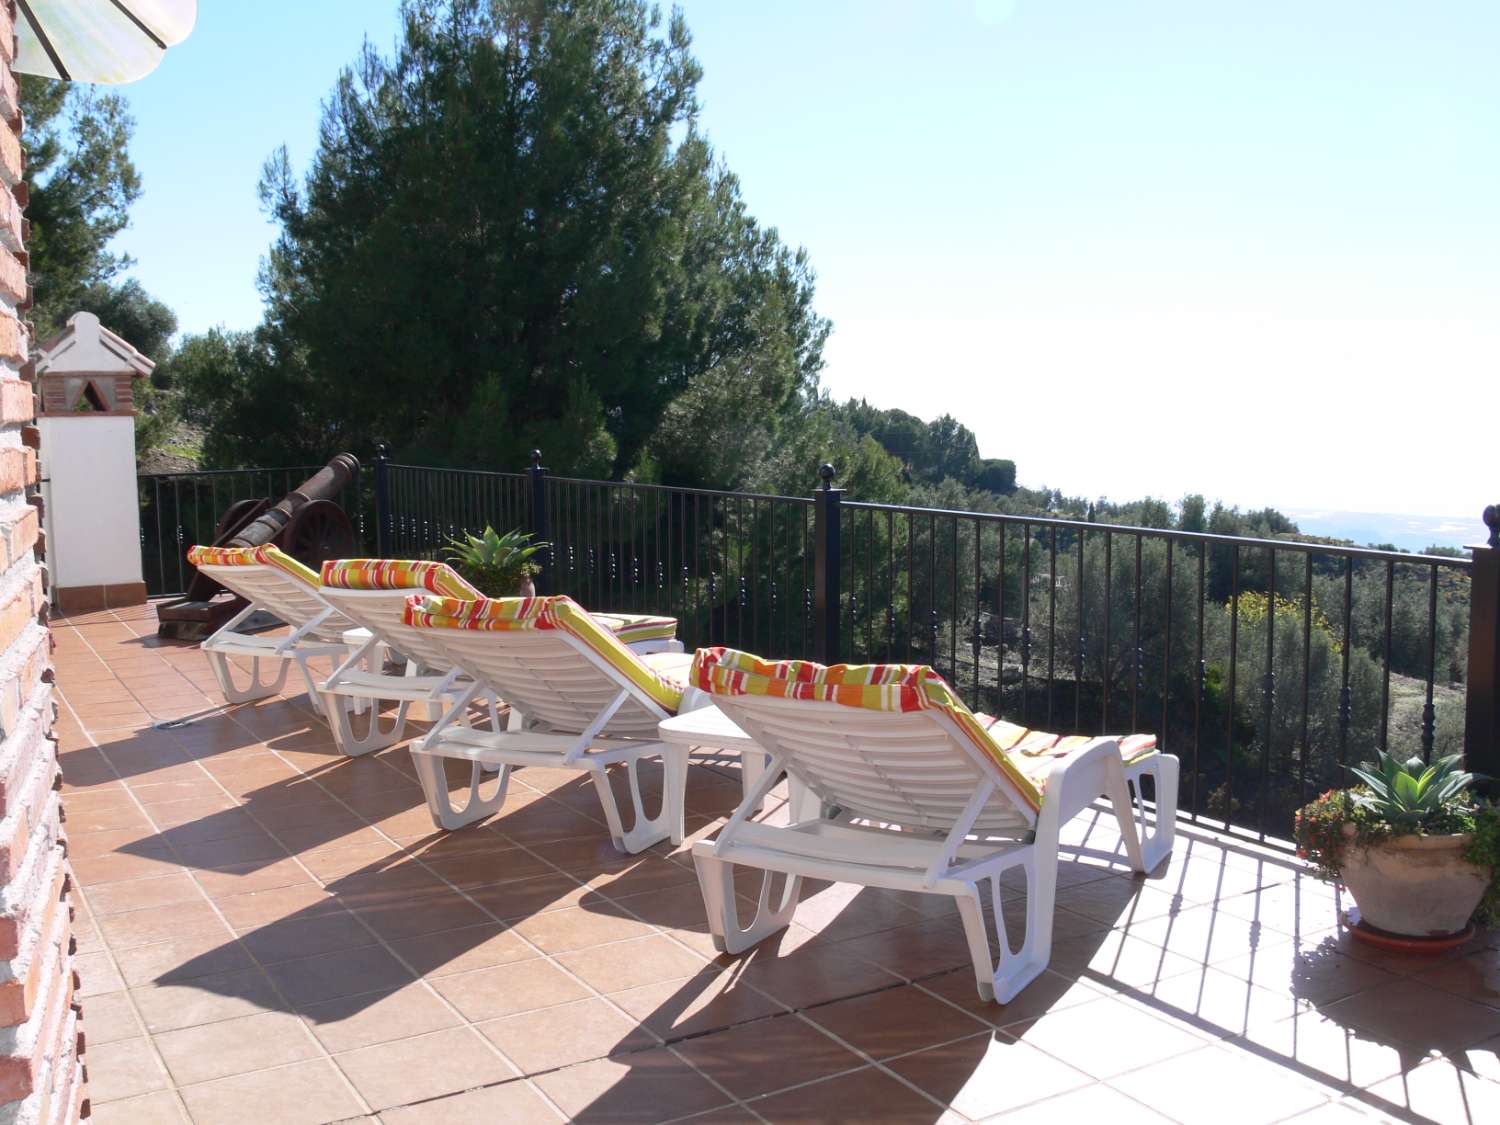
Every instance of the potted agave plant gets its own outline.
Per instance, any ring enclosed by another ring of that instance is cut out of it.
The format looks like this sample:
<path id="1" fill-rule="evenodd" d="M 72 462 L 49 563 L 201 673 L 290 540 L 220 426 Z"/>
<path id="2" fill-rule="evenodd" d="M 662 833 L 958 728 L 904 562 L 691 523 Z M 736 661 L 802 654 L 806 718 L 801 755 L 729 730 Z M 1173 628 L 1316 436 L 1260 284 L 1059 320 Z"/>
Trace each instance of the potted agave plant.
<path id="1" fill-rule="evenodd" d="M 1377 763 L 1353 769 L 1362 784 L 1349 789 L 1329 791 L 1297 812 L 1296 835 L 1299 851 L 1322 877 L 1342 883 L 1356 903 L 1363 926 L 1404 939 L 1450 940 L 1465 933 L 1472 918 L 1486 925 L 1500 920 L 1500 809 L 1479 799 L 1473 790 L 1473 775 L 1462 771 L 1458 754 L 1427 764 L 1418 756 L 1404 761 L 1382 752 Z"/>
<path id="2" fill-rule="evenodd" d="M 533 578 L 541 569 L 532 557 L 547 547 L 548 543 L 533 543 L 531 534 L 513 530 L 501 535 L 487 524 L 482 535 L 465 535 L 450 539 L 445 550 L 448 560 L 463 578 L 488 597 L 536 596 Z"/>

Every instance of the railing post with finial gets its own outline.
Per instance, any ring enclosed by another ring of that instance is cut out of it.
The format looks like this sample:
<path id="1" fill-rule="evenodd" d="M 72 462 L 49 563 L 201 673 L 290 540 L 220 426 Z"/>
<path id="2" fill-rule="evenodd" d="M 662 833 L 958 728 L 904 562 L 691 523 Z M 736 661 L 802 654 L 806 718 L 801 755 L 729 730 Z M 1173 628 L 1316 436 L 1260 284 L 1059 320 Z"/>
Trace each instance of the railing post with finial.
<path id="1" fill-rule="evenodd" d="M 842 490 L 832 487 L 836 469 L 830 464 L 820 466 L 821 487 L 814 493 L 814 576 L 813 635 L 814 657 L 819 663 L 831 664 L 840 661 L 841 553 L 841 536 L 840 525 Z"/>
<path id="2" fill-rule="evenodd" d="M 381 558 L 389 558 L 392 552 L 392 515 L 390 503 L 389 478 L 390 446 L 384 441 L 377 441 L 373 463 L 375 510 L 376 555 Z"/>
<path id="3" fill-rule="evenodd" d="M 1487 786 L 1494 790 L 1500 778 L 1500 505 L 1491 505 L 1484 510 L 1483 519 L 1489 531 L 1487 543 L 1472 548 L 1469 648 L 1466 684 L 1466 723 L 1464 743 L 1465 769 L 1489 776 Z"/>
<path id="4" fill-rule="evenodd" d="M 542 452 L 534 448 L 531 452 L 531 466 L 528 472 L 531 487 L 530 530 L 534 542 L 548 544 L 534 556 L 538 561 L 542 571 L 534 579 L 538 593 L 555 593 L 552 582 L 553 576 L 553 551 L 551 546 L 546 491 L 546 481 L 549 470 L 541 465 Z"/>

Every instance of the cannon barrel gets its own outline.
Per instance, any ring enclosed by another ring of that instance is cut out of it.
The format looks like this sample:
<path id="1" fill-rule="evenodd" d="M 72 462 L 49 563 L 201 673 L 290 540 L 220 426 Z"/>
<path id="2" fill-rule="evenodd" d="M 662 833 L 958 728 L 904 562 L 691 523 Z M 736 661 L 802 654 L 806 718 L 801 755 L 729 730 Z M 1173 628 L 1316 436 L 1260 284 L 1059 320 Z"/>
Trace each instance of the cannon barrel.
<path id="1" fill-rule="evenodd" d="M 350 453 L 341 453 L 334 457 L 328 464 L 235 534 L 225 545 L 233 547 L 256 547 L 270 543 L 282 532 L 299 510 L 313 501 L 331 500 L 358 476 L 360 462 Z"/>

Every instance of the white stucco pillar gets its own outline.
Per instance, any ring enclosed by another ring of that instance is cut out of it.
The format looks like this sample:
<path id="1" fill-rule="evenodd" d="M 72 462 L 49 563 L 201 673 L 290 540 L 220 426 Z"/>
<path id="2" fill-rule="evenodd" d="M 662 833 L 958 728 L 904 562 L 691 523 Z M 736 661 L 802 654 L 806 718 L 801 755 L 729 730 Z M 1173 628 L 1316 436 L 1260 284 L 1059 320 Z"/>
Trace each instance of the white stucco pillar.
<path id="1" fill-rule="evenodd" d="M 36 370 L 41 392 L 41 473 L 44 488 L 47 560 L 52 601 L 64 613 L 142 604 L 146 597 L 142 571 L 134 428 L 133 381 L 148 374 L 154 365 L 119 336 L 102 327 L 92 313 L 75 313 L 64 332 L 44 346 Z"/>

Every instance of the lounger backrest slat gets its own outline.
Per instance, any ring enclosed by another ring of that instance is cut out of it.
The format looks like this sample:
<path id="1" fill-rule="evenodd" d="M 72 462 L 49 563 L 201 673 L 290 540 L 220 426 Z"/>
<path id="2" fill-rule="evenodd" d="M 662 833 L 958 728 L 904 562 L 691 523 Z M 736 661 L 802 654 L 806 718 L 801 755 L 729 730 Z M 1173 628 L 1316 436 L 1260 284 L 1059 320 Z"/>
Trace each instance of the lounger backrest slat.
<path id="1" fill-rule="evenodd" d="M 328 609 L 328 605 L 313 588 L 279 569 L 268 565 L 230 566 L 200 564 L 198 568 L 231 591 L 272 613 L 293 628 L 300 628 Z M 323 642 L 340 643 L 344 632 L 355 627 L 355 623 L 336 611 L 308 633 L 309 637 Z"/>
<path id="2" fill-rule="evenodd" d="M 538 721 L 561 733 L 581 733 L 625 686 L 593 662 L 567 635 L 554 631 L 511 631 L 502 633 L 453 629 L 429 629 L 451 661 L 459 665 L 517 708 L 530 721 Z M 618 710 L 602 732 L 608 737 L 655 738 L 663 712 L 650 709 L 633 696 Z"/>
<path id="3" fill-rule="evenodd" d="M 981 814 L 977 829 L 994 832 L 1024 830 L 1035 821 L 1031 810 L 1011 797 L 1005 776 L 930 710 L 905 713 L 868 710 L 823 701 L 749 695 L 716 695 L 716 704 L 771 752 L 787 754 L 786 767 L 825 802 L 841 807 L 857 818 L 943 833 L 951 829 L 982 782 L 994 783 L 997 792 Z"/>
<path id="4" fill-rule="evenodd" d="M 451 660 L 432 636 L 432 631 L 413 628 L 404 623 L 404 611 L 408 590 L 349 590 L 323 586 L 323 597 L 347 616 L 372 632 L 409 659 L 413 659 L 432 671 L 447 672 L 451 667 Z"/>

